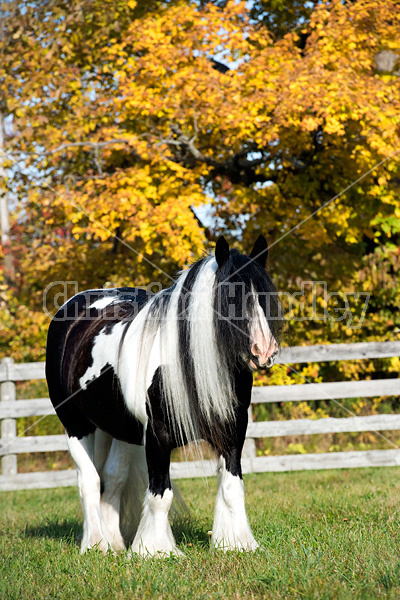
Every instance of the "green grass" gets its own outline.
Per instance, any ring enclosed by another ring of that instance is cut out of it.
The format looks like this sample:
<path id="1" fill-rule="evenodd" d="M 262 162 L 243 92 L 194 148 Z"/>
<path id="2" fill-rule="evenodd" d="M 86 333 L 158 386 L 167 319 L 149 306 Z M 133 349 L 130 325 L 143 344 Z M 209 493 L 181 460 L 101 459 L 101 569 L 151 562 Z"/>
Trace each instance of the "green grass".
<path id="1" fill-rule="evenodd" d="M 215 479 L 181 481 L 180 488 L 192 511 L 191 521 L 174 529 L 180 546 L 187 556 L 183 559 L 129 559 L 125 554 L 104 556 L 94 550 L 80 557 L 78 544 L 82 525 L 82 515 L 76 490 L 72 488 L 0 493 L 0 599 L 48 599 L 59 598 L 112 600 L 145 598 L 180 599 L 216 599 L 369 598 L 400 598 L 400 469 L 396 468 L 369 469 L 252 475 L 245 478 L 249 517 L 256 536 L 264 548 L 256 553 L 210 553 L 207 532 L 212 526 L 212 516 L 216 487 Z"/>

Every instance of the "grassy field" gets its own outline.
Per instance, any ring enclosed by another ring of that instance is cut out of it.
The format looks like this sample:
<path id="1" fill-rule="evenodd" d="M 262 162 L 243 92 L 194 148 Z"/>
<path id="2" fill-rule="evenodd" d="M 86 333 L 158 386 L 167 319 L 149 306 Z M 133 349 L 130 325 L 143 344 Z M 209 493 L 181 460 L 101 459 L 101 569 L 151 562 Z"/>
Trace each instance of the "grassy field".
<path id="1" fill-rule="evenodd" d="M 185 598 L 195 599 L 310 598 L 400 598 L 400 468 L 370 469 L 251 475 L 245 478 L 249 517 L 256 536 L 264 548 L 254 553 L 210 553 L 207 531 L 211 528 L 216 484 L 215 479 L 182 481 L 180 487 L 192 511 L 191 521 L 174 528 L 179 545 L 186 555 L 184 559 L 128 559 L 125 554 L 103 556 L 95 550 L 81 557 L 78 546 L 82 523 L 82 516 L 77 492 L 74 488 L 0 493 L 0 596 L 2 600 L 18 598 L 39 600 L 57 598 L 114 600 L 148 598 L 176 599 Z"/>

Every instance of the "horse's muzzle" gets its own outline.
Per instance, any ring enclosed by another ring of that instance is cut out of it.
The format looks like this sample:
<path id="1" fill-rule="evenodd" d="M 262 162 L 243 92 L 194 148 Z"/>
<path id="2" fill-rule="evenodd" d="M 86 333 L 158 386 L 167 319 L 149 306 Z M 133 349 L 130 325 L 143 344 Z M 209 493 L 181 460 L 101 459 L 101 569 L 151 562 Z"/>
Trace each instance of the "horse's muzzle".
<path id="1" fill-rule="evenodd" d="M 266 364 L 263 366 L 266 368 L 271 368 L 273 365 L 278 354 L 278 351 L 275 352 L 275 353 L 268 358 Z"/>
<path id="2" fill-rule="evenodd" d="M 255 366 L 256 369 L 268 369 L 272 367 L 275 361 L 276 356 L 278 355 L 278 351 L 277 351 L 269 357 L 268 358 L 265 364 L 261 365 L 259 361 L 259 357 L 252 354 L 251 355 L 251 361 Z"/>

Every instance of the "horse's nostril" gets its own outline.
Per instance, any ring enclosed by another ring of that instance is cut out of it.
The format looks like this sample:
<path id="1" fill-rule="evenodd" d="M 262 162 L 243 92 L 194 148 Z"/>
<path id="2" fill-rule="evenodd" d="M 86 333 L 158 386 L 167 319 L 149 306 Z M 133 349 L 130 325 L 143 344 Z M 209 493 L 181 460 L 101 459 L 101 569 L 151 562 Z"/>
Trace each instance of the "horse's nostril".
<path id="1" fill-rule="evenodd" d="M 275 354 L 273 355 L 268 358 L 265 366 L 268 368 L 271 368 L 273 366 L 274 362 L 274 360 Z"/>

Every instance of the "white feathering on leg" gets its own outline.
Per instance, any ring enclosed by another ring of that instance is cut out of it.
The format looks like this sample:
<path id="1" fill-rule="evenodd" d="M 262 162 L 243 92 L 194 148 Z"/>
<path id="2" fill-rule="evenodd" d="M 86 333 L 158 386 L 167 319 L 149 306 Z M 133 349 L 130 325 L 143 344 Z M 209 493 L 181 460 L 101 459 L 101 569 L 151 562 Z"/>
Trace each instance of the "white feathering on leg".
<path id="1" fill-rule="evenodd" d="M 154 495 L 148 490 L 146 494 L 141 521 L 131 548 L 131 552 L 146 556 L 151 555 L 163 557 L 172 554 L 179 556 L 183 554 L 176 546 L 168 518 L 168 514 L 173 500 L 173 493 L 171 489 L 166 489 L 163 494 Z"/>
<path id="2" fill-rule="evenodd" d="M 220 458 L 219 485 L 216 501 L 214 522 L 212 534 L 212 546 L 217 549 L 228 550 L 256 550 L 258 545 L 251 531 L 248 521 L 245 508 L 245 493 L 243 480 L 238 476 L 232 475 L 226 468 L 225 460 Z"/>

